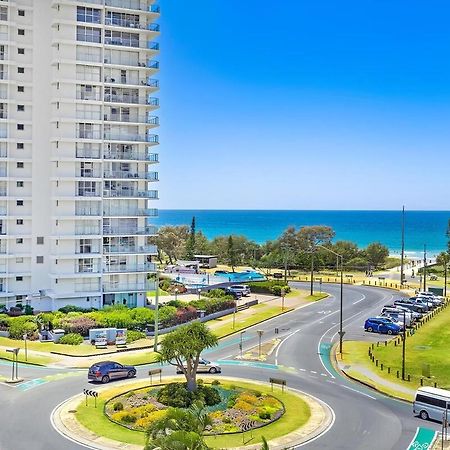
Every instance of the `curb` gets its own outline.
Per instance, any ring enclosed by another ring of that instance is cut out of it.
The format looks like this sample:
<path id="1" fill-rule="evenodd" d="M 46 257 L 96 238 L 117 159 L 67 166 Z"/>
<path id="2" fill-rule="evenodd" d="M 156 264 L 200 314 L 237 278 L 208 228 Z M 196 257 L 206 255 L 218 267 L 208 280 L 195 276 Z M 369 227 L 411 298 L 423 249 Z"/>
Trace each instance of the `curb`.
<path id="1" fill-rule="evenodd" d="M 84 400 L 83 394 L 78 394 L 57 405 L 51 413 L 50 418 L 51 424 L 55 431 L 68 440 L 89 449 L 96 450 L 126 449 L 133 450 L 142 450 L 141 446 L 126 443 L 99 436 L 87 429 L 77 421 L 73 412 L 78 404 Z M 311 410 L 311 417 L 303 426 L 285 436 L 281 436 L 268 442 L 272 450 L 283 450 L 296 448 L 312 441 L 324 434 L 333 426 L 335 419 L 335 414 L 331 407 L 323 401 L 311 395 L 299 390 L 291 388 L 287 388 L 287 390 L 301 396 L 308 404 Z M 232 450 L 256 450 L 261 448 L 261 443 L 237 447 Z M 248 379 L 229 377 L 222 377 L 229 381 L 241 381 L 248 384 Z M 313 415 L 321 415 L 321 419 L 319 425 L 311 424 Z M 257 382 L 249 380 L 253 383 L 271 386 L 266 382 Z M 125 386 L 129 381 L 118 384 L 114 386 Z M 99 388 L 100 392 L 108 389 L 106 386 Z M 306 430 L 309 432 L 305 435 L 302 435 Z M 312 429 L 308 430 L 308 424 Z"/>

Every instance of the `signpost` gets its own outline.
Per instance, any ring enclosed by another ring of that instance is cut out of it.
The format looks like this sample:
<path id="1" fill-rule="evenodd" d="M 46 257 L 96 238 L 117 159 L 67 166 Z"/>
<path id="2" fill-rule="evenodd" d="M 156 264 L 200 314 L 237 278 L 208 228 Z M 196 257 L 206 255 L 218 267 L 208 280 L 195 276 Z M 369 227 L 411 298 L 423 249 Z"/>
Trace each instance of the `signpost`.
<path id="1" fill-rule="evenodd" d="M 284 387 L 287 385 L 286 380 L 282 379 L 274 378 L 269 378 L 269 382 L 271 383 L 272 391 L 273 393 L 273 386 L 274 384 L 281 385 L 282 389 L 282 392 L 284 392 Z"/>
<path id="2" fill-rule="evenodd" d="M 162 381 L 161 377 L 162 369 L 151 369 L 153 370 L 149 370 L 148 374 L 150 378 L 150 384 L 154 383 L 153 382 L 152 380 L 153 375 L 155 375 L 159 374 L 159 378 L 160 384 Z"/>
<path id="3" fill-rule="evenodd" d="M 261 345 L 262 335 L 264 334 L 264 330 L 257 330 L 257 331 L 259 338 L 259 357 L 261 357 Z"/>
<path id="4" fill-rule="evenodd" d="M 11 382 L 15 382 L 19 381 L 18 374 L 18 354 L 20 350 L 20 348 L 13 348 L 11 349 L 6 349 L 6 352 L 8 352 L 12 353 L 12 373 Z"/>
<path id="5" fill-rule="evenodd" d="M 282 288 L 280 293 L 282 298 L 282 305 L 281 310 L 284 311 L 285 294 L 285 289 L 283 288 Z"/>
<path id="6" fill-rule="evenodd" d="M 83 389 L 83 393 L 85 396 L 86 402 L 86 406 L 88 406 L 88 396 L 90 396 L 94 397 L 94 399 L 95 409 L 97 406 L 97 402 L 98 392 L 96 391 L 85 389 Z"/>

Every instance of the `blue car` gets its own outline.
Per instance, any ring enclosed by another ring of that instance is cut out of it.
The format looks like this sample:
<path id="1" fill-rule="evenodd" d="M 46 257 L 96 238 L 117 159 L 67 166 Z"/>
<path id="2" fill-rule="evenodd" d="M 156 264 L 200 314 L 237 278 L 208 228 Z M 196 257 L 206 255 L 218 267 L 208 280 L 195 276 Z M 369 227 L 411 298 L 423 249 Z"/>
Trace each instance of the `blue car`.
<path id="1" fill-rule="evenodd" d="M 388 318 L 370 318 L 366 320 L 364 325 L 365 331 L 372 332 L 376 332 L 389 335 L 398 334 L 401 330 L 400 326 L 399 326 L 393 322 Z"/>

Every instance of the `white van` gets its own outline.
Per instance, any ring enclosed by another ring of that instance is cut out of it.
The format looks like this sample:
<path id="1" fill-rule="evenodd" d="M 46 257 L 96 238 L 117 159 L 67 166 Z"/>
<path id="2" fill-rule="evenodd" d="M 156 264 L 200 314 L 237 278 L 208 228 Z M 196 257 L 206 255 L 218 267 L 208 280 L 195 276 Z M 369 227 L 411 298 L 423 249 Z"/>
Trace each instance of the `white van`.
<path id="1" fill-rule="evenodd" d="M 420 387 L 416 393 L 415 400 L 413 403 L 413 413 L 418 415 L 425 420 L 431 419 L 442 422 L 445 414 L 446 410 L 450 410 L 450 391 L 442 389 L 430 387 Z"/>

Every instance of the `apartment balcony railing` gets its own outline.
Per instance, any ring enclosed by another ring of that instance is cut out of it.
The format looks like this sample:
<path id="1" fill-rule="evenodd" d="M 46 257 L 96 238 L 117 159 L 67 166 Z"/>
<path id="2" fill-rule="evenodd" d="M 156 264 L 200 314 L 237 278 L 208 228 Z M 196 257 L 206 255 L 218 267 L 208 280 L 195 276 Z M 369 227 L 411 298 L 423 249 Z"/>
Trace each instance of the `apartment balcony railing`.
<path id="1" fill-rule="evenodd" d="M 5 71 L 0 71 L 0 80 L 7 80 L 7 72 Z"/>
<path id="2" fill-rule="evenodd" d="M 160 13 L 160 9 L 159 5 L 148 5 L 145 7 L 142 6 L 140 1 L 136 0 L 105 0 L 105 5 L 107 6 L 130 9 L 142 11 L 146 11 L 154 13 Z M 91 2 L 95 3 L 98 1 L 100 5 L 104 2 L 100 0 L 88 0 Z"/>
<path id="3" fill-rule="evenodd" d="M 103 212 L 103 217 L 158 217 L 158 210 L 155 208 L 146 209 L 136 208 L 106 208 Z"/>
<path id="4" fill-rule="evenodd" d="M 123 95 L 115 94 L 104 94 L 104 101 L 106 102 L 121 103 L 136 104 L 154 106 L 159 106 L 159 98 L 151 97 L 144 97 L 136 95 L 131 95 L 121 94 Z M 85 98 L 82 100 L 95 100 L 97 99 L 91 98 Z"/>
<path id="5" fill-rule="evenodd" d="M 117 273 L 138 272 L 156 272 L 156 265 L 151 263 L 146 264 L 136 265 L 106 265 L 102 268 L 104 273 Z"/>
<path id="6" fill-rule="evenodd" d="M 159 24 L 156 24 L 152 22 L 148 23 L 144 22 L 141 22 L 137 20 L 124 19 L 109 17 L 105 17 L 105 25 L 110 26 L 117 26 L 121 27 L 134 29 L 139 30 L 146 30 L 155 32 L 159 32 L 160 28 Z"/>
<path id="7" fill-rule="evenodd" d="M 8 41 L 9 39 L 8 33 L 6 33 L 2 32 L 1 34 L 0 32 L 0 41 Z"/>
<path id="8" fill-rule="evenodd" d="M 144 179 L 148 181 L 158 181 L 158 172 L 141 172 L 119 171 L 104 171 L 103 176 L 104 178 L 113 179 Z"/>
<path id="9" fill-rule="evenodd" d="M 118 160 L 125 160 L 146 161 L 156 163 L 159 161 L 159 154 L 152 153 L 148 152 L 114 152 L 108 151 L 103 153 L 103 159 Z"/>
<path id="10" fill-rule="evenodd" d="M 107 45 L 121 46 L 128 47 L 144 49 L 148 50 L 159 51 L 160 47 L 158 42 L 134 39 L 117 37 L 105 37 L 104 42 Z"/>
<path id="11" fill-rule="evenodd" d="M 78 130 L 76 134 L 76 137 L 80 139 L 84 139 L 97 140 L 102 139 L 102 133 L 99 131 L 82 130 Z"/>
<path id="12" fill-rule="evenodd" d="M 7 169 L 5 168 L 0 168 L 0 177 L 6 177 L 7 175 Z"/>
<path id="13" fill-rule="evenodd" d="M 104 137 L 105 140 L 116 141 L 124 141 L 139 142 L 154 143 L 158 143 L 159 139 L 158 135 L 150 134 L 128 134 L 122 133 L 118 134 L 105 132 Z"/>
<path id="14" fill-rule="evenodd" d="M 104 57 L 104 64 L 113 65 L 122 65 L 127 66 L 138 67 L 157 70 L 159 67 L 159 61 L 149 60 L 147 62 L 137 61 L 133 58 L 128 58 L 122 57 L 116 58 Z M 84 58 L 82 61 L 86 61 Z M 100 62 L 96 60 L 95 62 Z"/>
<path id="15" fill-rule="evenodd" d="M 159 88 L 159 80 L 154 79 L 150 78 L 142 79 L 135 78 L 121 77 L 106 76 L 104 79 L 104 83 L 122 84 L 127 85 L 144 86 L 152 88 Z"/>
<path id="16" fill-rule="evenodd" d="M 100 178 L 101 176 L 101 172 L 98 170 L 89 170 L 84 169 L 77 171 L 76 176 L 76 177 L 87 178 Z"/>
<path id="17" fill-rule="evenodd" d="M 101 234 L 100 229 L 99 227 L 82 227 L 84 228 L 75 229 L 75 235 L 99 235 Z"/>
<path id="18" fill-rule="evenodd" d="M 76 148 L 76 158 L 78 158 L 99 159 L 101 154 L 101 150 L 99 149 L 85 148 Z"/>
<path id="19" fill-rule="evenodd" d="M 101 216 L 102 214 L 100 210 L 96 208 L 80 208 L 76 207 L 75 211 L 75 215 L 78 216 Z"/>
<path id="20" fill-rule="evenodd" d="M 143 246 L 130 246 L 120 245 L 114 246 L 113 244 L 109 246 L 103 246 L 103 253 L 122 253 L 145 254 L 157 254 L 157 247 L 153 245 Z"/>
<path id="21" fill-rule="evenodd" d="M 155 116 L 144 115 L 130 114 L 104 114 L 104 121 L 120 122 L 139 123 L 152 125 L 157 126 L 159 125 L 159 117 Z"/>
<path id="22" fill-rule="evenodd" d="M 76 61 L 90 62 L 101 63 L 102 59 L 102 58 L 100 54 L 96 55 L 97 54 L 91 54 L 85 53 L 79 52 L 81 53 L 77 53 L 76 59 L 78 60 Z"/>
<path id="23" fill-rule="evenodd" d="M 5 189 L 0 189 L 0 197 L 6 197 L 7 195 L 7 190 Z"/>
<path id="24" fill-rule="evenodd" d="M 102 116 L 100 111 L 77 111 L 76 113 L 76 117 L 77 119 L 86 120 L 102 120 Z"/>
<path id="25" fill-rule="evenodd" d="M 89 285 L 75 285 L 75 292 L 99 292 L 100 290 L 100 285 L 98 284 L 91 284 Z"/>
<path id="26" fill-rule="evenodd" d="M 75 273 L 83 274 L 84 273 L 96 273 L 101 274 L 100 267 L 78 267 L 75 269 Z"/>
<path id="27" fill-rule="evenodd" d="M 158 199 L 158 191 L 154 190 L 142 191 L 122 189 L 123 190 L 103 190 L 103 197 L 108 198 L 139 198 L 154 199 Z"/>
<path id="28" fill-rule="evenodd" d="M 80 197 L 101 197 L 101 193 L 100 192 L 82 191 L 76 190 L 75 195 L 75 196 Z"/>
<path id="29" fill-rule="evenodd" d="M 100 249 L 98 248 L 92 248 L 88 250 L 85 249 L 81 250 L 80 249 L 76 249 L 75 254 L 78 255 L 85 255 L 100 254 Z"/>
<path id="30" fill-rule="evenodd" d="M 126 284 L 112 283 L 103 283 L 103 292 L 118 292 L 141 291 L 147 291 L 154 288 L 154 284 L 150 283 L 130 283 Z"/>
<path id="31" fill-rule="evenodd" d="M 6 216 L 7 214 L 7 209 L 5 208 L 0 208 L 0 216 Z"/>
<path id="32" fill-rule="evenodd" d="M 2 111 L 1 113 L 0 111 L 0 119 L 7 119 L 8 117 L 7 112 Z M 2 97 L 0 96 L 0 98 L 4 98 Z"/>
<path id="33" fill-rule="evenodd" d="M 144 227 L 113 227 L 103 228 L 103 234 L 106 235 L 144 235 L 148 236 L 152 235 L 156 235 L 158 230 L 156 226 L 146 226 Z"/>
<path id="34" fill-rule="evenodd" d="M 3 158 L 8 156 L 7 149 L 2 147 L 1 149 L 0 147 L 0 158 Z"/>
<path id="35" fill-rule="evenodd" d="M 94 101 L 100 101 L 102 100 L 102 96 L 100 92 L 86 92 L 77 90 L 76 95 L 76 99 Z"/>

